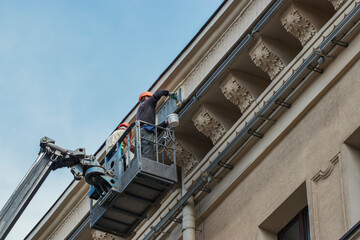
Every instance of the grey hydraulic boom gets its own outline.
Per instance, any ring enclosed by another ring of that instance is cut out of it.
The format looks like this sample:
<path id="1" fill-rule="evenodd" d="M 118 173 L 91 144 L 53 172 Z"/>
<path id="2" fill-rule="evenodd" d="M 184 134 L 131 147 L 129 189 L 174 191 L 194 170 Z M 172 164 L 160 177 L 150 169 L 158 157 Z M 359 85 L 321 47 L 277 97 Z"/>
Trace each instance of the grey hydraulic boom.
<path id="1" fill-rule="evenodd" d="M 35 162 L 15 190 L 0 212 L 0 240 L 4 240 L 35 194 L 52 170 L 64 167 L 70 167 L 75 179 L 79 180 L 84 176 L 87 182 L 95 187 L 98 192 L 106 192 L 111 186 L 109 182 L 112 178 L 107 175 L 103 167 L 96 161 L 94 156 L 90 155 L 86 155 L 84 148 L 80 148 L 73 151 L 62 148 L 56 145 L 54 140 L 44 136 L 40 141 L 40 152 Z"/>
<path id="2" fill-rule="evenodd" d="M 164 128 L 160 126 L 152 125 L 154 141 L 150 141 L 140 134 L 143 126 L 150 126 L 151 124 L 137 121 L 129 126 L 116 143 L 107 153 L 102 166 L 93 155 L 87 155 L 84 148 L 79 148 L 73 151 L 57 146 L 55 141 L 47 137 L 43 137 L 40 141 L 40 152 L 35 162 L 4 206 L 0 213 L 0 240 L 4 240 L 51 171 L 60 168 L 69 167 L 76 181 L 84 178 L 91 187 L 88 195 L 90 199 L 97 200 L 95 206 L 90 200 L 90 213 L 88 222 L 91 228 L 124 237 L 129 237 L 133 231 L 147 216 L 152 208 L 158 205 L 163 197 L 172 189 L 177 181 L 176 159 L 175 152 L 175 139 L 174 132 L 169 128 Z M 149 142 L 152 150 L 151 155 L 143 155 L 142 142 Z M 178 121 L 175 114 L 170 114 L 169 126 L 174 127 Z M 125 139 L 128 144 L 124 146 Z"/>

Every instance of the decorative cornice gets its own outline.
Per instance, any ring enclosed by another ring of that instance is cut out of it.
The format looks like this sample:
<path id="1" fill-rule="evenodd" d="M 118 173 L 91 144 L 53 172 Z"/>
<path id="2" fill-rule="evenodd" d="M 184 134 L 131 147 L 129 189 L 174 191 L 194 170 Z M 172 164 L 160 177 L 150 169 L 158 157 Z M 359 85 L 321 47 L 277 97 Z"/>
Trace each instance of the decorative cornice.
<path id="1" fill-rule="evenodd" d="M 266 41 L 261 38 L 260 38 L 256 45 L 250 50 L 249 54 L 252 60 L 255 64 L 258 67 L 269 75 L 272 81 L 279 73 L 280 73 L 282 69 L 284 69 L 286 65 L 284 63 L 277 54 L 277 53 L 270 48 L 266 42 Z"/>
<path id="2" fill-rule="evenodd" d="M 281 18 L 281 22 L 285 29 L 300 41 L 303 46 L 316 34 L 317 30 L 313 24 L 311 23 L 309 19 L 305 18 L 300 9 L 299 9 L 293 4 L 292 3 Z"/>
<path id="3" fill-rule="evenodd" d="M 330 163 L 328 167 L 325 171 L 321 171 L 321 169 L 312 179 L 313 181 L 317 183 L 318 181 L 322 179 L 327 179 L 325 178 L 329 177 L 333 170 L 335 166 L 339 161 L 339 154 L 337 154 L 334 158 L 330 160 Z"/>
<path id="4" fill-rule="evenodd" d="M 197 165 L 199 161 L 196 158 L 190 151 L 186 149 L 181 145 L 179 141 L 176 141 L 176 147 L 175 147 L 177 162 L 183 168 L 184 172 L 186 175 Z"/>
<path id="5" fill-rule="evenodd" d="M 63 218 L 63 220 L 56 230 L 54 231 L 48 239 L 50 240 L 61 239 L 65 239 L 68 234 L 74 229 L 83 218 L 89 210 L 89 199 L 87 195 L 85 195 L 79 202 L 71 211 L 68 215 Z"/>
<path id="6" fill-rule="evenodd" d="M 230 26 L 226 30 L 216 42 L 211 46 L 209 50 L 195 66 L 184 79 L 182 84 L 183 94 L 184 99 L 188 97 L 191 93 L 202 81 L 206 76 L 218 63 L 221 59 L 228 51 L 238 40 L 261 13 L 271 2 L 271 0 L 266 0 L 258 1 L 252 0 L 243 10 Z"/>
<path id="7" fill-rule="evenodd" d="M 254 98 L 250 92 L 243 86 L 242 86 L 238 80 L 231 72 L 220 88 L 225 97 L 229 100 L 234 104 L 238 106 L 242 114 L 243 113 L 246 112 L 245 111 L 251 104 L 254 100 Z"/>
<path id="8" fill-rule="evenodd" d="M 215 117 L 213 113 L 208 109 L 204 107 L 203 107 L 193 118 L 192 120 L 195 126 L 198 130 L 200 132 L 204 135 L 210 138 L 213 144 L 215 145 L 216 143 L 226 132 L 224 125 L 219 121 Z"/>
<path id="9" fill-rule="evenodd" d="M 97 230 L 91 229 L 91 235 L 93 240 L 119 240 L 124 239 L 110 234 L 108 233 L 102 232 Z"/>
<path id="10" fill-rule="evenodd" d="M 345 0 L 328 0 L 333 6 L 336 11 L 347 1 Z"/>

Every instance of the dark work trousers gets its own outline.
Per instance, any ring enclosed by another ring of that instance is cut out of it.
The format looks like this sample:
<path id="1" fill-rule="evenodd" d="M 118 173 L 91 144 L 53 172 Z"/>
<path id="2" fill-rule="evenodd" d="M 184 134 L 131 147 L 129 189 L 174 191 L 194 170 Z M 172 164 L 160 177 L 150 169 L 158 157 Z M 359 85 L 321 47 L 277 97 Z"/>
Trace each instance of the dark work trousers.
<path id="1" fill-rule="evenodd" d="M 145 128 L 141 127 L 140 133 L 141 137 L 141 156 L 149 159 L 154 160 L 153 157 L 154 150 L 155 144 L 155 133 L 151 131 L 146 130 Z"/>

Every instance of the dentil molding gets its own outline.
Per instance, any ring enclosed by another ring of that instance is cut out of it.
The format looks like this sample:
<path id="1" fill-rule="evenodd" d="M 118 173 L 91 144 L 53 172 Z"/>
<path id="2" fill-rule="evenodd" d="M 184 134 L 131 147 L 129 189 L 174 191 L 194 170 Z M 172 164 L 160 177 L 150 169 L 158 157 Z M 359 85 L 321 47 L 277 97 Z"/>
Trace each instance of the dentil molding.
<path id="1" fill-rule="evenodd" d="M 84 195 L 77 205 L 74 207 L 68 215 L 64 217 L 63 221 L 61 223 L 48 239 L 51 240 L 62 239 L 66 239 L 66 237 L 81 221 L 86 215 L 89 210 L 89 199 L 87 195 Z"/>

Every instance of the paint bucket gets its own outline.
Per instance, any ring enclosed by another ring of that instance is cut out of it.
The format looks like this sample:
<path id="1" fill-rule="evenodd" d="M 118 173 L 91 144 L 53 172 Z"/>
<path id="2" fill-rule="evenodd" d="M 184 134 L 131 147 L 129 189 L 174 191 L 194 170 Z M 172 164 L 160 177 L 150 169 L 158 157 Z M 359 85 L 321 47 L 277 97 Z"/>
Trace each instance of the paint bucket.
<path id="1" fill-rule="evenodd" d="M 169 126 L 173 128 L 178 126 L 179 124 L 179 119 L 178 114 L 174 113 L 170 114 L 167 117 L 167 121 L 169 125 Z"/>

